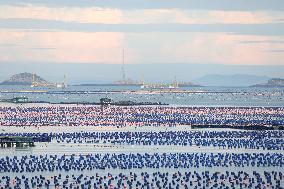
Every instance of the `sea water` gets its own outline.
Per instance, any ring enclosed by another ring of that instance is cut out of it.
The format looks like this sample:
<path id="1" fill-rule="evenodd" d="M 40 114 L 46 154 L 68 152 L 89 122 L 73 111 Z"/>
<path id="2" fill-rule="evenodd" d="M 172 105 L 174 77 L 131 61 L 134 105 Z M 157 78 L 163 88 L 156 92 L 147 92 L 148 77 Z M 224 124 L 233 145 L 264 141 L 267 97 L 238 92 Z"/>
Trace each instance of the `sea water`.
<path id="1" fill-rule="evenodd" d="M 81 102 L 98 103 L 101 98 L 109 98 L 116 102 L 119 101 L 151 102 L 159 102 L 169 104 L 175 106 L 267 106 L 265 107 L 274 106 L 284 106 L 284 88 L 262 88 L 240 87 L 185 87 L 177 89 L 165 90 L 153 90 L 149 91 L 145 90 L 141 90 L 139 86 L 69 86 L 65 89 L 55 88 L 32 88 L 29 86 L 0 86 L 0 99 L 10 99 L 14 97 L 27 97 L 31 101 L 44 101 L 53 103 L 68 102 Z"/>

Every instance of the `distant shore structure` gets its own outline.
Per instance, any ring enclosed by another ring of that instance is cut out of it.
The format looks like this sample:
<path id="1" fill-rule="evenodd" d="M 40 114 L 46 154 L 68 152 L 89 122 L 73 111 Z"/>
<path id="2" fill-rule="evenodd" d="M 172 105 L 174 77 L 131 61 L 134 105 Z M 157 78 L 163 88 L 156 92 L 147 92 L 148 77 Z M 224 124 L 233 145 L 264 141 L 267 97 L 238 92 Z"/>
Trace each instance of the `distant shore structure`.
<path id="1" fill-rule="evenodd" d="M 121 79 L 115 82 L 114 83 L 114 84 L 123 85 L 135 85 L 139 84 L 131 79 L 132 78 L 127 77 L 126 71 L 125 68 L 125 50 L 123 47 L 122 52 L 122 57 L 121 72 Z"/>
<path id="2" fill-rule="evenodd" d="M 35 79 L 35 74 L 33 74 L 31 86 L 32 88 L 37 87 L 47 87 L 62 88 L 67 88 L 67 82 L 66 75 L 64 75 L 64 79 L 62 83 L 51 83 L 47 82 L 43 83 L 39 82 Z"/>
<path id="3" fill-rule="evenodd" d="M 173 83 L 168 84 L 162 83 L 155 84 L 145 83 L 144 80 L 144 76 L 142 73 L 142 77 L 140 82 L 138 81 L 133 81 L 131 78 L 127 77 L 125 69 L 125 50 L 123 47 L 122 52 L 122 57 L 121 74 L 121 80 L 114 82 L 115 84 L 122 85 L 136 85 L 140 86 L 141 89 L 178 89 L 179 87 L 179 83 L 177 82 L 176 75 Z"/>
<path id="4" fill-rule="evenodd" d="M 125 65 L 125 50 L 123 47 L 122 58 L 122 82 L 125 83 L 126 81 Z"/>
<path id="5" fill-rule="evenodd" d="M 179 83 L 177 81 L 176 76 L 172 84 L 164 84 L 158 83 L 160 84 L 145 84 L 144 80 L 144 76 L 143 75 L 140 88 L 143 89 L 178 89 L 179 87 Z"/>

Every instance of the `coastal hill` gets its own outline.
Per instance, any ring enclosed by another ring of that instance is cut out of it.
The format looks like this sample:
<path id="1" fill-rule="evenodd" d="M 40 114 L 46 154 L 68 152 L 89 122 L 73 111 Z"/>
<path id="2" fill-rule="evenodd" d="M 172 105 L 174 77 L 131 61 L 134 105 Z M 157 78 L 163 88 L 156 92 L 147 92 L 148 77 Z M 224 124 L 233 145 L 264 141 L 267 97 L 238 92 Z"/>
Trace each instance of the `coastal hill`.
<path id="1" fill-rule="evenodd" d="M 274 78 L 267 81 L 269 82 L 266 83 L 253 85 L 252 87 L 284 87 L 284 79 L 278 78 Z"/>
<path id="2" fill-rule="evenodd" d="M 1 85 L 31 85 L 34 77 L 34 81 L 38 82 L 39 83 L 49 83 L 41 77 L 35 74 L 33 74 L 25 72 L 26 73 L 21 73 L 13 75 L 9 78 L 1 83 L 0 84 Z"/>

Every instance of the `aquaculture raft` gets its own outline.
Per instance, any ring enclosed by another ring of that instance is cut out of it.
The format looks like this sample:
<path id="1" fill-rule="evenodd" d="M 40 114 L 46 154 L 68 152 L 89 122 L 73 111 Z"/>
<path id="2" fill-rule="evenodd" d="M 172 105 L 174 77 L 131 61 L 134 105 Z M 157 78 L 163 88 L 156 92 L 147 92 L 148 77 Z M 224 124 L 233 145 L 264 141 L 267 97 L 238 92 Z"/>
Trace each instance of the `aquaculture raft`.
<path id="1" fill-rule="evenodd" d="M 50 138 L 40 138 L 40 139 L 36 137 L 29 137 L 11 136 L 0 136 L 0 147 L 24 147 L 29 146 L 27 147 L 32 147 L 36 146 L 33 144 L 36 142 L 50 142 Z"/>

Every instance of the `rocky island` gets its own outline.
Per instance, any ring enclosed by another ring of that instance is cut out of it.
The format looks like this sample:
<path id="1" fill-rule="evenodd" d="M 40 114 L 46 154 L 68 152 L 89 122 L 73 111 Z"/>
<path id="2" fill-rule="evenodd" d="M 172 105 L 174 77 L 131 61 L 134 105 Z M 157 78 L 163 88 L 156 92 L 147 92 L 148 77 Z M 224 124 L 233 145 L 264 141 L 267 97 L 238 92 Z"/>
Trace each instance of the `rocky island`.
<path id="1" fill-rule="evenodd" d="M 40 83 L 49 83 L 41 77 L 35 74 L 24 72 L 25 73 L 21 73 L 13 75 L 11 77 L 4 81 L 0 83 L 0 85 L 31 85 L 33 81 Z"/>

